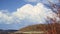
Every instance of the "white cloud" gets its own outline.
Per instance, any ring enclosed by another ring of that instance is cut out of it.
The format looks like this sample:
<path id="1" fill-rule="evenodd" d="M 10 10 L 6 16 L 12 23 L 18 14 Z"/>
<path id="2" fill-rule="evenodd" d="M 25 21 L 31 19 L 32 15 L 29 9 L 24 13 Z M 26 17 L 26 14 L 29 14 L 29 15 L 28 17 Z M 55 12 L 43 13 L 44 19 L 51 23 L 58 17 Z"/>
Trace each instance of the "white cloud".
<path id="1" fill-rule="evenodd" d="M 46 16 L 50 17 L 50 15 L 52 19 L 53 13 L 55 15 L 51 10 L 46 8 L 42 3 L 38 3 L 36 6 L 33 6 L 29 4 L 27 4 L 22 7 L 17 9 L 17 11 L 12 13 L 10 16 L 1 12 L 0 13 L 0 23 L 4 23 L 8 24 L 15 23 L 20 23 L 21 21 L 22 20 L 27 19 L 31 21 L 37 23 L 35 22 L 40 23 L 44 23 L 45 21 L 45 19 L 43 19 L 48 17 Z"/>
<path id="2" fill-rule="evenodd" d="M 51 9 L 46 8 L 42 3 L 38 3 L 36 6 L 33 6 L 29 4 L 24 5 L 22 8 L 19 8 L 17 9 L 17 12 L 15 12 L 13 13 L 14 16 L 17 16 L 19 19 L 22 19 L 22 20 L 26 18 L 27 19 L 31 20 L 32 22 L 42 23 L 45 22 L 45 19 L 44 18 L 47 18 L 47 15 L 48 17 L 52 18 L 53 15 L 55 15 L 55 13 L 52 12 Z M 54 17 L 55 17 L 55 16 Z"/>
<path id="3" fill-rule="evenodd" d="M 15 16 L 14 18 L 11 14 L 11 16 L 2 12 L 0 12 L 0 23 L 11 24 L 12 23 L 16 23 L 16 21 L 18 24 L 18 21 L 17 21 L 18 19 L 17 20 Z"/>

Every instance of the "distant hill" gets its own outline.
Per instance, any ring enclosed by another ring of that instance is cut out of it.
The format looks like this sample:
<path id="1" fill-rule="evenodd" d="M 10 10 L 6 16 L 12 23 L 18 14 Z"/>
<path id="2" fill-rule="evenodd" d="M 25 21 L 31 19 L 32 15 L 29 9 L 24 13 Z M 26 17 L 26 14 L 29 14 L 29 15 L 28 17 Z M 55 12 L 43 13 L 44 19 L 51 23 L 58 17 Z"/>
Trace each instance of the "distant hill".
<path id="1" fill-rule="evenodd" d="M 9 34 L 17 31 L 19 30 L 4 30 L 0 29 L 0 34 Z"/>
<path id="2" fill-rule="evenodd" d="M 47 24 L 38 24 L 34 25 L 28 26 L 19 30 L 20 31 L 42 31 L 46 25 Z"/>
<path id="3" fill-rule="evenodd" d="M 55 31 L 53 30 L 55 30 L 57 34 L 60 34 L 60 23 L 53 23 L 49 24 L 39 24 L 28 26 L 18 30 L 4 30 L 6 31 L 2 30 L 1 29 L 0 34 L 25 34 L 23 32 L 44 32 L 46 34 L 47 33 L 51 34 L 51 33 Z M 29 34 L 30 33 L 28 33 L 28 34 Z"/>
<path id="4" fill-rule="evenodd" d="M 60 33 L 60 24 L 58 23 L 53 23 L 49 24 L 39 24 L 28 26 L 19 30 L 16 32 L 14 32 L 14 34 L 22 32 L 28 32 L 33 31 L 31 32 L 35 31 L 38 32 L 38 31 L 42 32 L 41 31 L 48 33 L 47 32 L 50 34 L 53 33 L 51 32 L 55 30 L 53 29 L 56 29 L 57 34 Z"/>
<path id="5" fill-rule="evenodd" d="M 46 24 L 35 24 L 37 25 L 33 25 L 25 27 L 13 33 L 14 34 L 19 34 L 20 33 L 21 34 L 25 34 L 23 32 L 44 32 L 44 28 L 42 28 L 48 25 Z M 30 33 L 28 33 L 28 34 L 29 34 Z M 39 33 L 39 34 L 40 34 L 41 33 Z"/>

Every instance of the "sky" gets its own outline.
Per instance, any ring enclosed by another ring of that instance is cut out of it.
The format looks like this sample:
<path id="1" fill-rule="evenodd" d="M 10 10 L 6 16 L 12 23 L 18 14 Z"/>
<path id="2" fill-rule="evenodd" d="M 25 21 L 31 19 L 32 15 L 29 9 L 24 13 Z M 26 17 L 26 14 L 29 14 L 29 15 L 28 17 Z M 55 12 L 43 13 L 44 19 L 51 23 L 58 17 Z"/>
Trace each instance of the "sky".
<path id="1" fill-rule="evenodd" d="M 48 7 L 48 4 L 49 4 L 47 0 L 0 0 L 0 29 L 20 29 L 20 28 L 26 27 L 26 26 L 29 26 L 29 25 L 34 25 L 34 24 L 45 24 L 46 23 L 47 16 L 51 18 L 54 18 L 52 17 L 53 15 L 57 15 L 54 12 L 52 12 L 52 10 Z M 57 3 L 58 1 L 54 1 L 55 0 L 51 1 L 51 2 Z M 47 15 L 47 14 L 49 14 Z M 55 16 L 54 17 L 55 17 Z"/>

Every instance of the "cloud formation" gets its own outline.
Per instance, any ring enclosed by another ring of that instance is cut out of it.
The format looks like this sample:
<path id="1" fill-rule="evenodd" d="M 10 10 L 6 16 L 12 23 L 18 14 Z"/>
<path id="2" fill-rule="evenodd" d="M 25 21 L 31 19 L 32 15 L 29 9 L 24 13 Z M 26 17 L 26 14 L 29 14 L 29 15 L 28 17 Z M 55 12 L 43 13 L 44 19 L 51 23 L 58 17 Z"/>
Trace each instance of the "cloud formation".
<path id="1" fill-rule="evenodd" d="M 11 16 L 7 14 L 5 14 L 1 12 L 0 13 L 0 23 L 11 24 L 11 23 L 15 23 L 17 19 L 15 21 L 15 17 Z"/>
<path id="2" fill-rule="evenodd" d="M 46 8 L 42 3 L 39 3 L 35 6 L 30 5 L 32 4 L 27 4 L 23 6 L 22 7 L 17 9 L 18 10 L 9 15 L 8 14 L 4 14 L 4 13 L 0 11 L 0 23 L 4 23 L 8 24 L 15 23 L 21 23 L 22 20 L 27 19 L 31 21 L 32 22 L 34 22 L 37 23 L 35 22 L 40 23 L 44 23 L 45 21 L 46 18 L 47 20 L 47 16 L 51 18 L 54 18 L 52 16 L 56 14 L 52 12 L 51 9 Z"/>

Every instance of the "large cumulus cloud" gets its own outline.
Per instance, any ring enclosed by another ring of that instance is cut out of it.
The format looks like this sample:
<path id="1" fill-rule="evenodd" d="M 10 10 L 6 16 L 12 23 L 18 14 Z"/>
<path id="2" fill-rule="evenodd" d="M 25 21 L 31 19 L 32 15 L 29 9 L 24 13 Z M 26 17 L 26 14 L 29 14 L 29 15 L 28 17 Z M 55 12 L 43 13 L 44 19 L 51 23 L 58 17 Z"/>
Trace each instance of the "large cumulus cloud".
<path id="1" fill-rule="evenodd" d="M 23 6 L 22 7 L 17 9 L 18 10 L 12 13 L 10 13 L 10 15 L 4 13 L 0 11 L 0 23 L 4 23 L 8 24 L 15 23 L 21 23 L 22 20 L 27 19 L 31 21 L 32 22 L 34 22 L 37 23 L 35 22 L 40 23 L 44 23 L 45 21 L 46 18 L 47 20 L 47 16 L 51 18 L 54 18 L 52 16 L 56 14 L 53 12 L 52 11 L 52 10 L 45 7 L 42 3 L 39 3 L 35 6 L 30 5 L 32 4 L 27 4 Z M 54 16 L 54 17 L 55 17 L 56 16 Z"/>

